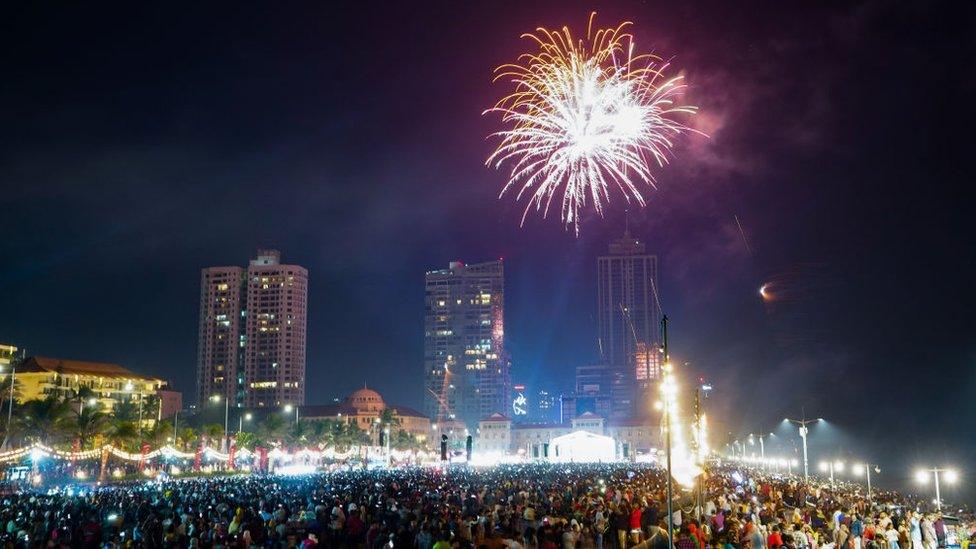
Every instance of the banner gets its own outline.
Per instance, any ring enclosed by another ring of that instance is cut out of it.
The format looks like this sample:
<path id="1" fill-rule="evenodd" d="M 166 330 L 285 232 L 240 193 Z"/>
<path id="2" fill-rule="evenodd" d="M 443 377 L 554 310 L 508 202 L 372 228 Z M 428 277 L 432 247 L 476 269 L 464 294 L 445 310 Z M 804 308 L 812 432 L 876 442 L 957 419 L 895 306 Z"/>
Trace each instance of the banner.
<path id="1" fill-rule="evenodd" d="M 199 471 L 201 467 L 202 456 L 204 449 L 204 443 L 202 437 L 194 457 L 194 470 Z"/>
<path id="2" fill-rule="evenodd" d="M 143 442 L 141 446 L 141 454 L 139 462 L 139 468 L 138 466 L 140 472 L 144 470 L 146 462 L 147 456 L 150 450 L 150 446 L 147 442 Z"/>

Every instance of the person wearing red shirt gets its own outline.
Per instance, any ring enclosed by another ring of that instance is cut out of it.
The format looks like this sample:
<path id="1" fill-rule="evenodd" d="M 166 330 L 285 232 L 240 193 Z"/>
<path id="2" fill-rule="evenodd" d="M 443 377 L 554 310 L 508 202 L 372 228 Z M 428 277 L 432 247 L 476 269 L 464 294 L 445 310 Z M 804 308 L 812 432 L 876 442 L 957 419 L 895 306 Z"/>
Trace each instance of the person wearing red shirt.
<path id="1" fill-rule="evenodd" d="M 641 516 L 642 518 L 642 508 L 638 505 L 634 505 L 631 510 L 629 522 L 630 535 L 633 543 L 640 543 L 640 535 L 642 531 Z"/>
<path id="2" fill-rule="evenodd" d="M 779 549 L 783 544 L 783 542 L 780 531 L 779 526 L 773 526 L 772 530 L 767 539 L 767 543 L 768 549 Z"/>

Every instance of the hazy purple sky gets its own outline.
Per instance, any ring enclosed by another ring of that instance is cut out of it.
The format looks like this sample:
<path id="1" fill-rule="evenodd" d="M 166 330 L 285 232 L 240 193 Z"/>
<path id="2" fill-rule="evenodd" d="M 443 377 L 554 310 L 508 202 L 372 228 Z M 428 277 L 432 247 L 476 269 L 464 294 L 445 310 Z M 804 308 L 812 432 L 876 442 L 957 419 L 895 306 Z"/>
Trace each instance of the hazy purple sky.
<path id="1" fill-rule="evenodd" d="M 592 8 L 606 24 L 632 19 L 639 47 L 669 57 L 690 83 L 689 99 L 702 109 L 694 124 L 711 136 L 682 139 L 644 210 L 631 213 L 631 228 L 661 259 L 663 304 L 672 319 L 674 355 L 715 382 L 714 414 L 737 433 L 774 428 L 784 415 L 823 415 L 839 437 L 870 442 L 859 454 L 905 469 L 913 463 L 952 463 L 976 473 L 972 432 L 976 426 L 976 346 L 971 149 L 974 87 L 974 13 L 939 4 L 854 3 L 594 2 L 403 3 L 381 2 L 157 5 L 12 6 L 0 22 L 0 166 L 1 338 L 38 354 L 120 362 L 138 371 L 162 375 L 193 394 L 200 268 L 246 262 L 257 246 L 273 246 L 310 271 L 308 388 L 311 403 L 343 395 L 366 380 L 393 401 L 420 406 L 424 272 L 456 260 L 506 259 L 506 334 L 517 380 L 562 389 L 576 366 L 595 359 L 595 258 L 624 227 L 622 207 L 584 221 L 579 239 L 552 220 L 518 226 L 521 208 L 496 197 L 505 175 L 483 166 L 498 119 L 480 115 L 505 88 L 491 85 L 491 69 L 529 46 L 518 35 L 539 25 L 583 27 Z M 756 290 L 770 280 L 782 299 L 764 305 Z M 732 216 L 738 216 L 752 249 L 747 251 Z"/>

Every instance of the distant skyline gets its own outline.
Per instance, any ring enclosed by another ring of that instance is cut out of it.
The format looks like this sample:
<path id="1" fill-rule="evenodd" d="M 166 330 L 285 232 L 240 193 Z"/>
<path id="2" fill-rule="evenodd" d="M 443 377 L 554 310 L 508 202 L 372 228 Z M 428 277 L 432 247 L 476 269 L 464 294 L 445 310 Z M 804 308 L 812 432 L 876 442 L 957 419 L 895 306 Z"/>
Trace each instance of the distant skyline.
<path id="1" fill-rule="evenodd" d="M 497 99 L 491 70 L 525 48 L 518 35 L 539 26 L 583 25 L 593 8 L 603 21 L 633 20 L 637 43 L 672 60 L 701 110 L 694 123 L 710 137 L 682 137 L 643 209 L 630 208 L 630 230 L 658 257 L 662 308 L 670 319 L 674 360 L 713 381 L 712 413 L 736 433 L 775 428 L 785 416 L 825 416 L 834 431 L 867 443 L 869 457 L 907 474 L 917 465 L 954 465 L 976 487 L 976 441 L 960 434 L 976 426 L 976 329 L 976 255 L 973 251 L 972 161 L 974 7 L 948 8 L 938 3 L 758 4 L 570 0 L 558 2 L 429 3 L 241 5 L 213 3 L 182 10 L 169 5 L 17 5 L 0 23 L 4 118 L 0 135 L 0 339 L 48 356 L 106 361 L 170 379 L 186 395 L 194 392 L 200 268 L 239 264 L 258 248 L 273 247 L 309 270 L 307 401 L 327 402 L 367 383 L 390 401 L 422 407 L 423 273 L 459 258 L 473 262 L 505 258 L 506 340 L 516 382 L 563 384 L 578 365 L 597 359 L 597 258 L 625 228 L 623 205 L 583 218 L 578 239 L 557 221 L 532 217 L 520 228 L 521 206 L 497 197 L 505 176 L 484 166 L 498 121 L 480 114 Z M 770 300 L 758 295 L 767 282 Z"/>

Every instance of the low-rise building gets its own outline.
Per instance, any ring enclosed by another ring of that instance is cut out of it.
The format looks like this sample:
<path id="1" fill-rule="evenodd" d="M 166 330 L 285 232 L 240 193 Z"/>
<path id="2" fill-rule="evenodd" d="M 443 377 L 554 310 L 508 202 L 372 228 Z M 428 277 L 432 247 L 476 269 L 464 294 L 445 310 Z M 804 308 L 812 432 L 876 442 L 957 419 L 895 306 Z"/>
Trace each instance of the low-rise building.
<path id="1" fill-rule="evenodd" d="M 152 409 L 142 408 L 143 422 L 154 422 L 159 415 L 164 398 L 158 396 L 160 391 L 172 393 L 165 380 L 138 374 L 114 363 L 93 362 L 37 356 L 25 358 L 18 366 L 16 374 L 19 402 L 50 397 L 55 397 L 68 400 L 74 399 L 85 388 L 91 391 L 92 397 L 103 410 L 110 411 L 120 402 L 129 402 L 144 406 L 152 405 Z"/>
<path id="2" fill-rule="evenodd" d="M 403 430 L 415 437 L 417 441 L 426 444 L 430 436 L 431 426 L 429 418 L 418 411 L 405 406 L 387 404 L 379 393 L 374 390 L 364 387 L 353 392 L 341 403 L 334 404 L 302 406 L 299 411 L 302 420 L 328 420 L 355 423 L 359 428 L 368 433 L 375 442 L 380 438 L 377 428 L 385 411 L 389 410 L 393 420 L 397 422 Z"/>
<path id="3" fill-rule="evenodd" d="M 634 459 L 640 454 L 654 454 L 659 446 L 660 430 L 652 419 L 640 420 L 609 420 L 590 412 L 586 412 L 572 420 L 561 423 L 513 423 L 511 419 L 499 413 L 493 414 L 480 422 L 476 439 L 475 451 L 496 454 L 520 455 L 529 459 L 554 459 L 551 446 L 554 439 L 578 432 L 614 438 L 617 459 Z"/>
<path id="4" fill-rule="evenodd" d="M 162 388 L 157 390 L 156 394 L 159 399 L 159 412 L 158 416 L 160 419 L 172 417 L 178 412 L 182 411 L 182 393 L 171 389 Z"/>

